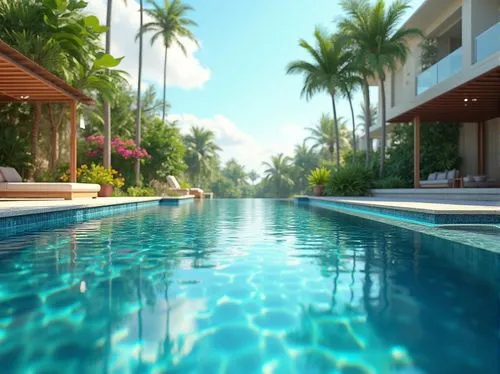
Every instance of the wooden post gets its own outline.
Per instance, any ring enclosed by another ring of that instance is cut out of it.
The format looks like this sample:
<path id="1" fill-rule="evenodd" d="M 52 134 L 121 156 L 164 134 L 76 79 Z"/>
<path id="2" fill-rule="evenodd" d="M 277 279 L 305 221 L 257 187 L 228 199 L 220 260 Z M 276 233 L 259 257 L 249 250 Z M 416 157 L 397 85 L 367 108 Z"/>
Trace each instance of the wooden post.
<path id="1" fill-rule="evenodd" d="M 414 121 L 414 188 L 420 188 L 420 125 L 421 125 L 419 116 L 415 116 Z"/>
<path id="2" fill-rule="evenodd" d="M 484 149 L 485 129 L 485 123 L 483 122 L 479 122 L 477 128 L 477 137 L 478 145 L 477 143 L 478 159 L 478 175 L 484 175 L 485 169 Z"/>
<path id="3" fill-rule="evenodd" d="M 77 120 L 76 101 L 72 101 L 70 104 L 70 109 L 71 113 L 70 118 L 70 181 L 74 184 L 77 180 Z"/>

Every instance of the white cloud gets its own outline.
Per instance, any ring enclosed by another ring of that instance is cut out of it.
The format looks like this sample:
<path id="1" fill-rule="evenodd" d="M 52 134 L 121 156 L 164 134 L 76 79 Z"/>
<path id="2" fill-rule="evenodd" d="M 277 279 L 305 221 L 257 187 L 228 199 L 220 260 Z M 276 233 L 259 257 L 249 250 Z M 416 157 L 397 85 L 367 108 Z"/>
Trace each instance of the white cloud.
<path id="1" fill-rule="evenodd" d="M 129 0 L 126 6 L 123 1 L 114 0 L 113 7 L 111 38 L 111 53 L 115 56 L 125 56 L 119 68 L 125 70 L 130 74 L 129 80 L 132 85 L 136 85 L 138 64 L 138 42 L 134 41 L 139 28 L 139 5 L 134 1 Z M 202 65 L 195 55 L 199 48 L 194 42 L 185 39 L 184 43 L 187 53 L 186 57 L 177 45 L 172 47 L 168 50 L 167 79 L 167 85 L 179 87 L 185 89 L 201 88 L 210 78 L 210 70 Z M 163 71 L 164 49 L 159 39 L 152 47 L 149 41 L 150 37 L 146 34 L 144 38 L 143 71 L 143 80 L 163 85 Z M 105 23 L 106 15 L 106 0 L 90 0 L 86 11 L 99 17 L 101 23 Z M 148 22 L 150 18 L 144 15 L 144 23 Z"/>
<path id="2" fill-rule="evenodd" d="M 174 114 L 168 116 L 168 121 L 177 121 L 182 133 L 186 134 L 192 126 L 200 126 L 212 130 L 215 134 L 216 142 L 222 149 L 221 158 L 223 162 L 233 158 L 245 166 L 247 171 L 254 169 L 259 172 L 263 171 L 262 162 L 267 161 L 273 155 L 282 152 L 292 157 L 295 144 L 300 144 L 306 135 L 305 130 L 301 127 L 294 124 L 283 125 L 278 128 L 279 135 L 258 140 L 241 130 L 238 126 L 225 116 L 221 115 L 217 115 L 211 118 L 200 118 L 191 114 Z"/>

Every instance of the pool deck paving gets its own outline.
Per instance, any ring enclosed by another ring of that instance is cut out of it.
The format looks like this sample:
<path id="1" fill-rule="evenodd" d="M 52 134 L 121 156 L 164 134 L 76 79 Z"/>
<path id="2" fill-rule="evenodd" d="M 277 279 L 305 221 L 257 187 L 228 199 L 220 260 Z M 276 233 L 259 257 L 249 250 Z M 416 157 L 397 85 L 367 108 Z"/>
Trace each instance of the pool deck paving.
<path id="1" fill-rule="evenodd" d="M 497 215 L 500 214 L 500 202 L 496 201 L 441 201 L 435 200 L 421 201 L 401 199 L 374 198 L 372 197 L 349 198 L 331 197 L 316 197 L 306 196 L 310 199 L 322 201 L 327 201 L 371 207 L 386 208 L 407 211 L 435 214 L 457 214 L 455 215 L 466 214 Z"/>
<path id="2" fill-rule="evenodd" d="M 64 200 L 58 199 L 43 200 L 39 199 L 0 199 L 0 218 L 3 218 L 52 212 L 63 211 L 79 209 L 105 207 L 126 204 L 152 202 L 162 200 L 175 200 L 192 199 L 192 196 L 180 197 L 114 197 L 104 198 Z"/>

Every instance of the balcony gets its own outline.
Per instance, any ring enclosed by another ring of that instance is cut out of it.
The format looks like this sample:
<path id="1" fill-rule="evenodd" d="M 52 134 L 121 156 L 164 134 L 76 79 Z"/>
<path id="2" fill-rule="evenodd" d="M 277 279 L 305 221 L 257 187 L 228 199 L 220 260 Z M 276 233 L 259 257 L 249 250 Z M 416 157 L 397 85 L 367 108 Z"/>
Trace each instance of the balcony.
<path id="1" fill-rule="evenodd" d="M 490 56 L 496 52 L 500 51 L 500 22 L 490 28 L 479 35 L 476 39 L 476 62 L 480 62 Z"/>
<path id="2" fill-rule="evenodd" d="M 459 48 L 446 57 L 419 74 L 417 77 L 417 95 L 419 95 L 432 87 L 456 74 L 462 70 L 463 62 L 463 52 L 462 48 Z"/>

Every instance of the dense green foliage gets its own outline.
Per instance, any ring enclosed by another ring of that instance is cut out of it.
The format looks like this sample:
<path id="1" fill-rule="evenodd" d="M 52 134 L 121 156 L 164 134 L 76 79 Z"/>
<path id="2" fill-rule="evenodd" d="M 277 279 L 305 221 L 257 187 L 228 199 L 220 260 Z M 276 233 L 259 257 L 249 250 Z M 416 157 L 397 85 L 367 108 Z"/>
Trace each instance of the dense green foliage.
<path id="1" fill-rule="evenodd" d="M 145 179 L 148 183 L 152 180 L 166 180 L 168 175 L 182 175 L 187 166 L 184 161 L 185 147 L 179 129 L 175 124 L 164 124 L 157 118 L 144 125 L 143 134 L 142 146 L 149 151 L 151 158 L 145 162 L 142 168 L 142 173 Z"/>
<path id="2" fill-rule="evenodd" d="M 421 178 L 427 178 L 428 175 L 433 172 L 454 169 L 460 166 L 459 136 L 460 126 L 457 124 L 445 123 L 423 123 L 421 126 L 421 143 L 420 148 L 421 158 L 420 162 L 421 166 Z M 387 153 L 388 154 L 386 176 L 398 176 L 404 181 L 406 187 L 412 186 L 413 182 L 413 150 L 414 134 L 412 125 L 399 125 L 394 127 L 393 134 L 393 142 Z"/>
<path id="3" fill-rule="evenodd" d="M 375 181 L 374 184 L 374 188 L 381 189 L 405 188 L 406 188 L 410 187 L 407 181 L 401 177 L 399 176 L 389 176 Z"/>
<path id="4" fill-rule="evenodd" d="M 348 164 L 333 173 L 326 187 L 327 194 L 333 196 L 364 196 L 368 195 L 369 191 L 372 187 L 373 183 L 373 173 L 371 170 L 360 164 Z"/>

